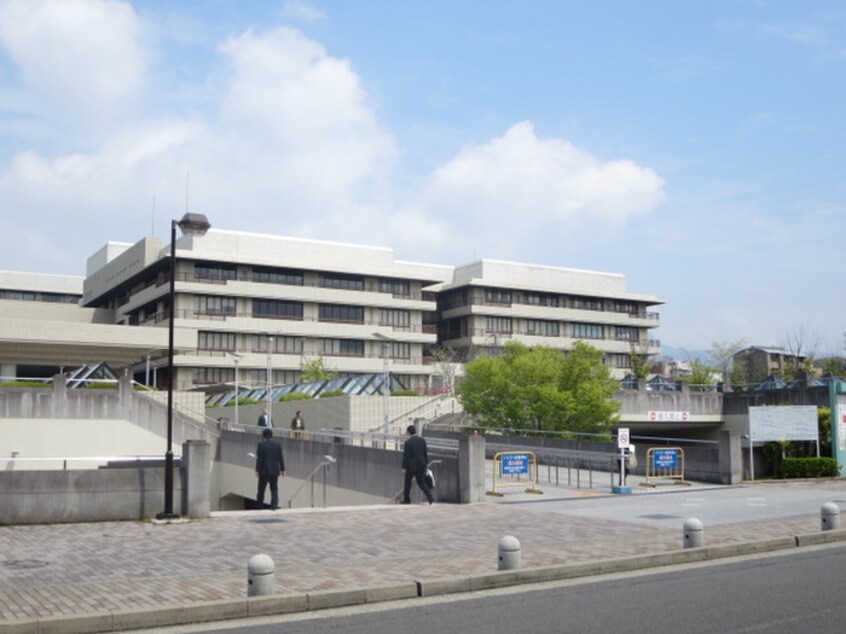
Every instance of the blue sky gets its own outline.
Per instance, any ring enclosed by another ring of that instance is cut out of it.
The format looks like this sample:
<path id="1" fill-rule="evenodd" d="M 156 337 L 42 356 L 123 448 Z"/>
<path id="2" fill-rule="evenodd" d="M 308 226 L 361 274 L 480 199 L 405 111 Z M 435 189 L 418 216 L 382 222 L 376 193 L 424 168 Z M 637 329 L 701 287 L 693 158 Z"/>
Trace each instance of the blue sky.
<path id="1" fill-rule="evenodd" d="M 694 350 L 741 338 L 758 345 L 780 344 L 800 331 L 817 353 L 842 352 L 846 317 L 842 249 L 846 220 L 846 3 L 838 1 L 575 1 L 357 2 L 0 0 L 0 269 L 85 274 L 85 259 L 109 240 L 133 242 L 148 234 L 165 235 L 169 221 L 190 208 L 207 214 L 214 227 L 390 246 L 399 259 L 458 265 L 481 257 L 623 273 L 631 292 L 653 294 L 665 301 L 658 338 L 667 345 Z"/>

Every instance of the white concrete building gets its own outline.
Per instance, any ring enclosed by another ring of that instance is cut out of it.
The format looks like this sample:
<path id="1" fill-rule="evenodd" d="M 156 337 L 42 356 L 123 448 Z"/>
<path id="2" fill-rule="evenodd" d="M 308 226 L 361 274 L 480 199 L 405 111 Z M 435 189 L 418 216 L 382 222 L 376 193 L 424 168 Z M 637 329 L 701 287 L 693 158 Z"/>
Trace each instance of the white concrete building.
<path id="1" fill-rule="evenodd" d="M 454 267 L 395 260 L 392 249 L 213 229 L 202 237 L 183 236 L 177 240 L 175 302 L 176 389 L 187 389 L 234 381 L 237 364 L 241 385 L 265 385 L 269 368 L 274 384 L 297 382 L 304 363 L 320 359 L 326 369 L 341 375 L 382 372 L 387 363 L 392 376 L 408 389 L 426 388 L 434 370 L 429 353 L 437 345 L 457 348 L 465 356 L 495 352 L 509 339 L 567 349 L 579 338 L 601 349 L 618 377 L 630 368 L 630 354 L 659 354 L 660 348 L 649 332 L 659 326 L 658 316 L 648 310 L 662 302 L 653 296 L 628 293 L 623 275 L 487 260 Z M 170 247 L 154 237 L 134 243 L 109 243 L 88 259 L 86 278 L 0 272 L 0 377 L 25 376 L 34 369 L 106 361 L 116 370 L 129 367 L 138 381 L 150 381 L 149 368 L 166 365 Z M 166 385 L 167 375 L 161 370 L 153 373 L 158 386 Z"/>

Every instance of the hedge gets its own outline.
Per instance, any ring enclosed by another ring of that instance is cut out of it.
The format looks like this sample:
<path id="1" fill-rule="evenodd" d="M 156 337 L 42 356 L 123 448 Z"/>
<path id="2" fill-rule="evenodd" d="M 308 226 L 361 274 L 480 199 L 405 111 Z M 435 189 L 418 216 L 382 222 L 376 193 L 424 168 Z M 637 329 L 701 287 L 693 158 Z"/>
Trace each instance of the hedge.
<path id="1" fill-rule="evenodd" d="M 818 458 L 814 457 L 807 457 L 805 458 L 784 458 L 782 465 L 782 477 L 789 479 L 798 478 L 812 478 L 835 477 L 839 474 L 835 458 L 822 457 Z"/>

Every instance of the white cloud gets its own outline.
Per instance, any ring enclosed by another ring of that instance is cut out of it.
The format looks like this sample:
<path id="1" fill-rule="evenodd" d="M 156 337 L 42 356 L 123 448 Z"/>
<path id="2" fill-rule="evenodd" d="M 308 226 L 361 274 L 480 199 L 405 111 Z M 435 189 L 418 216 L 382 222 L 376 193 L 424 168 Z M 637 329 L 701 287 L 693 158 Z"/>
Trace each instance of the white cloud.
<path id="1" fill-rule="evenodd" d="M 517 123 L 502 136 L 465 149 L 437 169 L 416 192 L 400 186 L 400 155 L 393 136 L 381 125 L 351 64 L 294 29 L 279 28 L 230 37 L 219 48 L 218 66 L 203 80 L 218 88 L 197 115 L 163 114 L 143 120 L 113 121 L 102 126 L 103 141 L 87 152 L 83 146 L 55 157 L 35 147 L 17 154 L 0 178 L 0 196 L 10 208 L 41 217 L 45 222 L 28 230 L 47 233 L 56 245 L 77 241 L 86 245 L 69 265 L 82 266 L 85 257 L 109 239 L 132 240 L 149 233 L 151 205 L 155 196 L 159 217 L 176 217 L 184 210 L 186 179 L 190 171 L 190 207 L 207 214 L 215 227 L 350 241 L 392 246 L 402 258 L 456 263 L 478 256 L 534 260 L 529 244 L 555 240 L 563 233 L 577 235 L 582 222 L 623 224 L 630 218 L 650 211 L 663 200 L 663 181 L 653 171 L 626 160 L 604 161 L 562 139 L 539 138 L 530 122 Z M 0 250 L 23 261 L 26 241 L 0 235 Z M 126 50 L 139 51 L 139 28 L 124 30 Z M 103 2 L 91 15 L 123 15 L 115 3 Z M 140 69 L 121 96 L 143 99 L 129 88 L 141 81 Z M 57 247 L 50 255 L 63 258 L 67 250 Z M 84 99 L 94 101 L 104 95 L 87 92 Z M 54 3 L 43 3 L 39 9 L 57 11 Z M 73 1 L 89 8 L 95 3 Z"/>
<path id="2" fill-rule="evenodd" d="M 139 42 L 140 24 L 132 7 L 126 3 L 91 0 L 10 0 L 0 5 L 0 42 L 18 66 L 23 81 L 32 92 L 33 103 L 54 113 L 76 116 L 89 121 L 101 120 L 131 102 L 142 88 L 145 68 L 145 54 Z"/>
<path id="3" fill-rule="evenodd" d="M 494 239 L 504 248 L 503 244 L 530 236 L 548 240 L 550 231 L 563 232 L 585 222 L 623 223 L 628 219 L 654 209 L 664 198 L 663 181 L 655 172 L 627 160 L 604 161 L 562 139 L 540 139 L 530 122 L 513 125 L 503 136 L 483 144 L 467 148 L 435 171 L 425 197 L 425 205 L 433 214 L 454 219 L 464 230 L 459 234 L 472 236 L 477 243 L 490 245 Z"/>
<path id="4" fill-rule="evenodd" d="M 312 22 L 326 18 L 325 12 L 311 4 L 302 0 L 291 0 L 283 5 L 281 13 L 283 17 L 295 19 L 307 22 Z"/>

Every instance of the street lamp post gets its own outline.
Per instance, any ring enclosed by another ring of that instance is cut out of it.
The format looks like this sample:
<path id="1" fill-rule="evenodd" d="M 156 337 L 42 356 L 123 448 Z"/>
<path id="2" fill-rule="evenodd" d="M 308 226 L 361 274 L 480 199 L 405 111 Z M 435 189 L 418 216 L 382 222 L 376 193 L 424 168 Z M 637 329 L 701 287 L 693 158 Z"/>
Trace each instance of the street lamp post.
<path id="1" fill-rule="evenodd" d="M 267 370 L 266 379 L 267 385 L 266 398 L 267 420 L 267 424 L 269 428 L 272 428 L 272 400 L 271 396 L 272 382 L 272 350 L 274 342 L 274 337 L 271 335 L 268 336 L 267 365 Z"/>
<path id="2" fill-rule="evenodd" d="M 234 359 L 234 385 L 235 391 L 234 414 L 234 424 L 237 430 L 239 423 L 239 402 L 238 404 L 240 390 L 239 381 L 239 363 L 243 355 L 230 351 L 226 352 Z"/>
<path id="3" fill-rule="evenodd" d="M 373 336 L 380 341 L 382 346 L 383 366 L 383 433 L 388 433 L 389 421 L 389 411 L 390 383 L 389 360 L 389 355 L 391 339 L 380 333 L 374 331 Z"/>
<path id="4" fill-rule="evenodd" d="M 211 226 L 204 214 L 186 213 L 180 221 L 171 220 L 170 268 L 169 299 L 170 313 L 168 339 L 168 384 L 167 407 L 167 443 L 165 457 L 165 476 L 164 511 L 157 515 L 157 519 L 174 519 L 180 516 L 173 511 L 173 454 L 172 450 L 173 434 L 174 343 L 174 324 L 176 315 L 175 298 L 176 258 L 176 231 L 177 225 L 184 235 L 203 236 Z"/>

